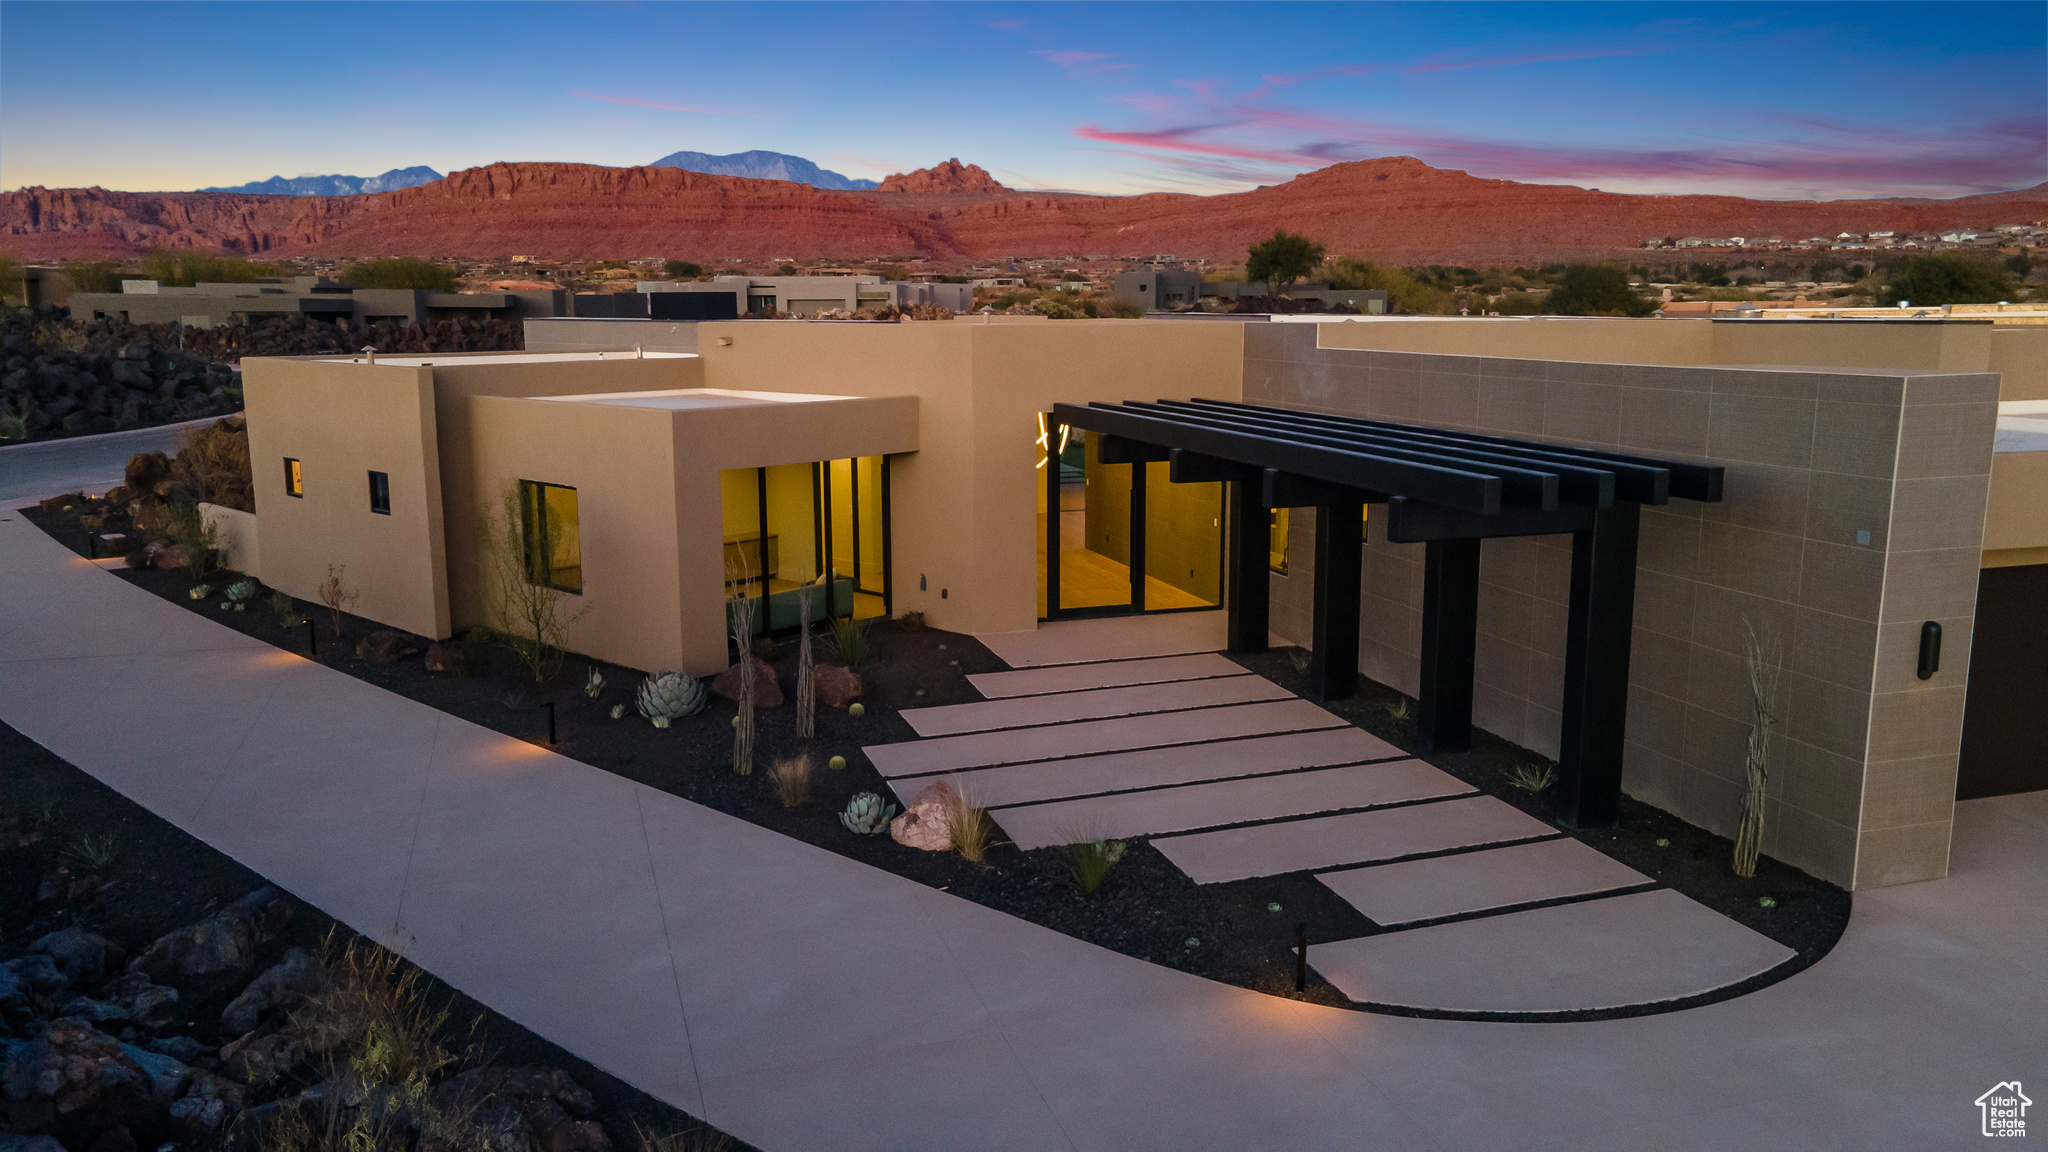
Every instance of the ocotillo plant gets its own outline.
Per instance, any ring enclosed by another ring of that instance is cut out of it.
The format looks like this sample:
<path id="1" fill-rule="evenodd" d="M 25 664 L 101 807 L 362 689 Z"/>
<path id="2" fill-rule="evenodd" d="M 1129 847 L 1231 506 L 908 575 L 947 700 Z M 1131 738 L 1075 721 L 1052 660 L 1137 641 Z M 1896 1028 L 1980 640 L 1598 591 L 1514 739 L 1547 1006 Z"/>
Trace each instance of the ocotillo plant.
<path id="1" fill-rule="evenodd" d="M 796 697 L 798 735 L 805 740 L 815 737 L 815 701 L 814 662 L 811 629 L 811 586 L 806 586 L 798 591 L 800 629 Z"/>
<path id="2" fill-rule="evenodd" d="M 754 701 L 755 693 L 752 642 L 752 602 L 746 594 L 743 581 L 740 593 L 728 599 L 728 613 L 737 656 L 738 686 L 733 758 L 733 771 L 741 776 L 751 775 L 754 740 Z"/>
<path id="3" fill-rule="evenodd" d="M 1760 848 L 1768 779 L 1769 726 L 1776 722 L 1778 682 L 1782 655 L 1778 638 L 1767 626 L 1761 627 L 1745 618 L 1745 668 L 1751 696 L 1752 720 L 1746 751 L 1746 785 L 1734 849 L 1733 869 L 1740 878 L 1753 877 Z"/>

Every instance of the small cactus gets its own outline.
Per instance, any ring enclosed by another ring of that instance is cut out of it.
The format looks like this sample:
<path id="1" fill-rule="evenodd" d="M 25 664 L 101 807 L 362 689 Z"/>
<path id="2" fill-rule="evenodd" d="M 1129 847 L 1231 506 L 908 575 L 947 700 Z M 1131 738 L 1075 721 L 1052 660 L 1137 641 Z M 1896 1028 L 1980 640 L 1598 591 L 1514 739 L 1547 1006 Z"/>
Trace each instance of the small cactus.
<path id="1" fill-rule="evenodd" d="M 611 718 L 615 720 L 621 719 L 625 714 L 626 709 L 624 704 L 618 704 L 613 706 L 610 713 Z"/>
<path id="2" fill-rule="evenodd" d="M 842 824 L 854 833 L 861 835 L 873 835 L 886 831 L 897 810 L 896 805 L 887 803 L 878 793 L 863 792 L 854 796 L 840 817 Z"/>
<path id="3" fill-rule="evenodd" d="M 600 695 L 605 684 L 605 678 L 597 668 L 592 667 L 589 671 L 583 690 L 588 698 L 594 700 Z"/>
<path id="4" fill-rule="evenodd" d="M 639 687 L 637 698 L 638 711 L 651 720 L 654 727 L 666 729 L 673 719 L 693 715 L 704 706 L 706 694 L 702 683 L 681 672 L 669 671 L 647 677 Z"/>
<path id="5" fill-rule="evenodd" d="M 842 755 L 833 755 L 828 761 L 828 768 L 832 770 L 843 770 L 847 765 L 846 758 Z"/>
<path id="6" fill-rule="evenodd" d="M 858 717 L 863 716 L 865 710 L 863 704 L 855 702 L 849 705 L 848 710 L 850 716 Z"/>

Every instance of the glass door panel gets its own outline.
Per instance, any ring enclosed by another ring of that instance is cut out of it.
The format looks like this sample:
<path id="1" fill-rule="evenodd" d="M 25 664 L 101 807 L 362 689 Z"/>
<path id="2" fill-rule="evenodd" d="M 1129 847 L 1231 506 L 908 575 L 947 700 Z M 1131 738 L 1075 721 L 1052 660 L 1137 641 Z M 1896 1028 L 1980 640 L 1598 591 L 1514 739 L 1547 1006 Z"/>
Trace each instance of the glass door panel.
<path id="1" fill-rule="evenodd" d="M 1169 482 L 1169 465 L 1163 461 L 1147 464 L 1145 519 L 1146 611 L 1214 607 L 1221 602 L 1221 567 L 1223 543 L 1223 485 L 1219 483 L 1177 484 Z"/>

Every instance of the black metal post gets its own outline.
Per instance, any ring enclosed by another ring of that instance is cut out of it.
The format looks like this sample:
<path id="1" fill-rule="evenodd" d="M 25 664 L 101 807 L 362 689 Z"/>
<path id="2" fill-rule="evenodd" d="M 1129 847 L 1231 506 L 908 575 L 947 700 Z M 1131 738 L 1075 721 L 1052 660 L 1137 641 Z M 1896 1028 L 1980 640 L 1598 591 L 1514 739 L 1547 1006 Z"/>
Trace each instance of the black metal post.
<path id="1" fill-rule="evenodd" d="M 89 559 L 97 559 L 97 546 L 99 538 L 97 533 L 88 533 L 88 545 L 89 551 L 88 555 Z"/>
<path id="2" fill-rule="evenodd" d="M 1129 537 L 1128 551 L 1130 582 L 1130 606 L 1133 613 L 1145 612 L 1145 535 L 1147 474 L 1148 464 L 1142 460 L 1130 462 Z"/>
<path id="3" fill-rule="evenodd" d="M 1418 736 L 1426 751 L 1434 753 L 1463 751 L 1470 746 L 1480 555 L 1480 539 L 1433 540 L 1426 544 L 1419 704 L 1417 720 Z"/>
<path id="4" fill-rule="evenodd" d="M 548 721 L 548 742 L 551 746 L 557 743 L 556 708 L 554 701 L 545 701 L 539 706 L 546 709 Z"/>
<path id="5" fill-rule="evenodd" d="M 1058 449 L 1061 425 L 1052 422 L 1048 415 L 1047 424 L 1045 499 L 1047 511 L 1045 549 L 1045 563 L 1046 619 L 1056 617 L 1060 610 L 1060 560 L 1062 540 L 1062 486 L 1060 476 L 1061 461 Z"/>
<path id="6" fill-rule="evenodd" d="M 1321 506 L 1317 509 L 1315 575 L 1313 602 L 1313 643 L 1309 673 L 1310 693 L 1322 700 L 1346 699 L 1354 694 L 1357 683 L 1364 506 L 1361 502 Z"/>
<path id="7" fill-rule="evenodd" d="M 1618 500 L 1612 508 L 1596 511 L 1591 529 L 1574 533 L 1557 796 L 1557 814 L 1564 825 L 1573 829 L 1609 828 L 1617 821 L 1621 786 L 1640 505 Z"/>
<path id="8" fill-rule="evenodd" d="M 1307 967 L 1306 956 L 1308 944 L 1307 936 L 1308 922 L 1300 922 L 1297 927 L 1297 943 L 1296 988 L 1297 992 L 1305 992 L 1307 984 Z"/>
<path id="9" fill-rule="evenodd" d="M 306 621 L 308 629 L 309 657 L 316 658 L 318 654 L 317 643 L 317 622 L 309 617 Z"/>
<path id="10" fill-rule="evenodd" d="M 1240 480 L 1229 483 L 1227 626 L 1229 651 L 1255 653 L 1267 651 L 1270 632 L 1270 592 L 1269 557 L 1270 511 L 1263 506 L 1259 480 Z"/>

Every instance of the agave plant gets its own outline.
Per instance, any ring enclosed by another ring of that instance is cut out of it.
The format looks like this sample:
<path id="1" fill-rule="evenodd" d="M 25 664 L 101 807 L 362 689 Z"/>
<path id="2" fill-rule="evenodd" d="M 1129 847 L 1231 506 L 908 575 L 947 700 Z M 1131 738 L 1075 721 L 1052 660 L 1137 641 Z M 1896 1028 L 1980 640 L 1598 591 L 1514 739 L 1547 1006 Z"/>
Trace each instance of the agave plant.
<path id="1" fill-rule="evenodd" d="M 610 717 L 615 720 L 621 719 L 625 714 L 625 705 L 621 704 L 615 704 L 610 711 Z"/>
<path id="2" fill-rule="evenodd" d="M 681 672 L 669 671 L 647 677 L 638 689 L 637 704 L 639 712 L 648 718 L 656 728 L 667 728 L 673 719 L 693 715 L 705 705 L 705 692 L 703 684 Z"/>
<path id="3" fill-rule="evenodd" d="M 257 592 L 257 586 L 254 581 L 242 580 L 228 586 L 224 592 L 227 601 L 234 611 L 245 611 L 249 602 L 253 600 Z"/>
<path id="4" fill-rule="evenodd" d="M 191 600 L 204 600 L 213 590 L 211 584 L 200 584 L 192 587 L 187 594 Z"/>
<path id="5" fill-rule="evenodd" d="M 589 671 L 583 690 L 587 697 L 594 700 L 600 695 L 605 684 L 605 678 L 597 668 L 592 667 Z"/>
<path id="6" fill-rule="evenodd" d="M 863 792 L 854 796 L 840 818 L 843 825 L 856 834 L 871 835 L 886 831 L 897 810 L 896 805 L 887 803 L 880 795 L 872 792 Z"/>

